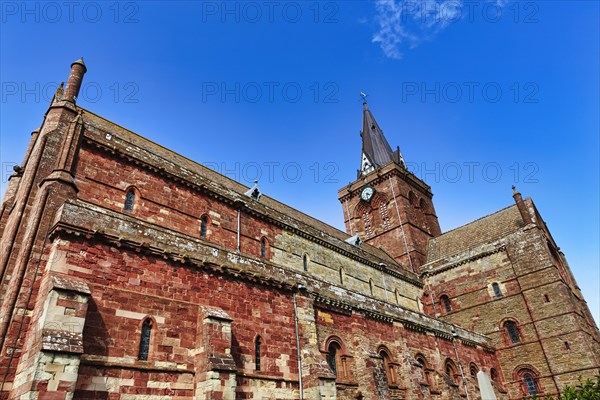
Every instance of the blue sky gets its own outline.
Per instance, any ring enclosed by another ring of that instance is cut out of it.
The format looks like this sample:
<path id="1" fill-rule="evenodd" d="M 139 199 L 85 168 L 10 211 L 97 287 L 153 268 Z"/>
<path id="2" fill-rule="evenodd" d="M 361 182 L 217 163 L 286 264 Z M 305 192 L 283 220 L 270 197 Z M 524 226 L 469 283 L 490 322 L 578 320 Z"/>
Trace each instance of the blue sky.
<path id="1" fill-rule="evenodd" d="M 71 62 L 83 55 L 88 69 L 78 104 L 182 154 L 247 184 L 258 176 L 264 193 L 342 229 L 342 209 L 337 200 L 337 190 L 355 179 L 360 160 L 361 90 L 368 94 L 369 105 L 392 146 L 399 145 L 409 168 L 432 186 L 437 213 L 443 230 L 451 229 L 512 204 L 511 185 L 515 184 L 524 196 L 532 197 L 566 256 L 596 318 L 600 321 L 599 214 L 599 3 L 595 1 L 367 1 L 123 2 L 1 2 L 0 56 L 2 193 L 13 164 L 21 162 L 32 130 L 39 126 L 57 83 L 66 80 Z"/>

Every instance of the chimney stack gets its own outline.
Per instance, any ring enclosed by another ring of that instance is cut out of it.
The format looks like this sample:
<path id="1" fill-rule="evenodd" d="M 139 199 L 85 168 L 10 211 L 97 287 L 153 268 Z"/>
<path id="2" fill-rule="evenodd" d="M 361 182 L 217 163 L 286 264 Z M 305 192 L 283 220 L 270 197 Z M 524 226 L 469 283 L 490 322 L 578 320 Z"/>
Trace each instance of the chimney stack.
<path id="1" fill-rule="evenodd" d="M 83 57 L 71 64 L 71 71 L 68 79 L 66 88 L 63 95 L 62 100 L 71 102 L 75 104 L 82 84 L 84 74 L 86 73 L 87 69 L 84 63 Z"/>
<path id="2" fill-rule="evenodd" d="M 513 197 L 518 208 L 525 225 L 527 225 L 533 222 L 530 214 L 529 213 L 520 193 L 519 193 L 514 185 L 512 186 L 513 192 Z"/>

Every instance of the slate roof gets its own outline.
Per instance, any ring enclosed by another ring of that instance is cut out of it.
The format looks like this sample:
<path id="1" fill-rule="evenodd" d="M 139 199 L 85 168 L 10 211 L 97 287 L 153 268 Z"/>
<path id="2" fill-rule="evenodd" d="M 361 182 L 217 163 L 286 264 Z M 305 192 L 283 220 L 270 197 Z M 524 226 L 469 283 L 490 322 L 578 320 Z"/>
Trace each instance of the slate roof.
<path id="1" fill-rule="evenodd" d="M 459 227 L 444 233 L 437 237 L 430 239 L 428 246 L 428 250 L 427 263 L 432 262 L 467 250 L 480 245 L 492 242 L 518 230 L 525 225 L 520 214 L 517 205 L 512 205 Z"/>
<path id="2" fill-rule="evenodd" d="M 392 161 L 399 163 L 404 165 L 404 161 L 400 152 L 399 148 L 395 151 L 392 150 L 382 131 L 368 107 L 366 101 L 363 104 L 363 128 L 361 132 L 362 142 L 362 152 L 369 160 L 372 165 L 375 169 L 379 168 Z"/>

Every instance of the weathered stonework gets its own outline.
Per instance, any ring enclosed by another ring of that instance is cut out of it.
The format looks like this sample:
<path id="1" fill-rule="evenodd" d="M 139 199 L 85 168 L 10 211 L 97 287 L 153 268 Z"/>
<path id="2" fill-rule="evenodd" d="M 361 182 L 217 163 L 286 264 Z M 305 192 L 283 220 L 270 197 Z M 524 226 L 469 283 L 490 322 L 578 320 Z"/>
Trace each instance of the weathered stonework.
<path id="1" fill-rule="evenodd" d="M 517 204 L 443 235 L 439 229 L 430 188 L 406 170 L 398 155 L 339 191 L 349 235 L 263 195 L 258 201 L 243 194 L 249 189 L 74 104 L 86 69 L 81 59 L 73 64 L 66 90 L 58 90 L 39 130 L 34 132 L 23 163 L 11 178 L 0 211 L 0 370 L 2 399 L 57 399 L 88 398 L 152 400 L 177 399 L 299 399 L 321 400 L 464 399 L 481 399 L 477 375 L 491 378 L 488 388 L 499 399 L 516 399 L 525 395 L 524 373 L 531 373 L 540 392 L 555 393 L 577 378 L 597 372 L 600 359 L 598 331 L 568 267 L 531 200 L 515 195 Z M 513 344 L 504 323 L 515 321 L 520 340 Z M 368 201 L 360 198 L 363 186 L 373 187 L 375 196 Z M 359 247 L 346 240 L 356 233 L 365 242 Z M 440 298 L 447 295 L 449 311 Z"/>

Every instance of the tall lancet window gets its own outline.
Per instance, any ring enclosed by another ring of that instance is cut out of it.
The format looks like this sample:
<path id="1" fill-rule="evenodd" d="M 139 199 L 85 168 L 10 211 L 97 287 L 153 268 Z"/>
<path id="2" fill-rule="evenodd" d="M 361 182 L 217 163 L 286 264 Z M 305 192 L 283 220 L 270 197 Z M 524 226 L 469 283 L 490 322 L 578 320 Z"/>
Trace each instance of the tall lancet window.
<path id="1" fill-rule="evenodd" d="M 379 207 L 382 221 L 384 230 L 385 229 L 389 229 L 390 225 L 389 218 L 388 210 L 387 209 L 387 205 L 385 202 L 381 202 Z"/>
<path id="2" fill-rule="evenodd" d="M 261 368 L 261 337 L 257 336 L 255 340 L 255 370 L 260 372 Z"/>
<path id="3" fill-rule="evenodd" d="M 200 235 L 203 239 L 204 238 L 207 236 L 207 232 L 208 218 L 205 214 L 201 217 L 200 224 Z"/>
<path id="4" fill-rule="evenodd" d="M 131 187 L 126 193 L 125 197 L 124 210 L 129 212 L 133 211 L 134 206 L 135 202 L 135 193 L 134 191 Z"/>
<path id="5" fill-rule="evenodd" d="M 367 237 L 371 237 L 373 233 L 372 229 L 371 216 L 369 211 L 365 210 L 363 214 L 363 221 L 365 233 Z"/>
<path id="6" fill-rule="evenodd" d="M 146 318 L 142 324 L 142 328 L 140 341 L 138 359 L 141 360 L 147 360 L 148 358 L 150 345 L 152 326 L 152 321 L 150 318 Z"/>

